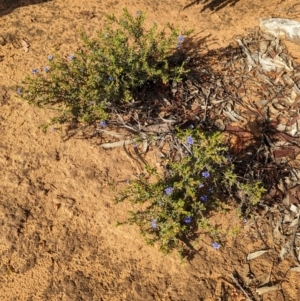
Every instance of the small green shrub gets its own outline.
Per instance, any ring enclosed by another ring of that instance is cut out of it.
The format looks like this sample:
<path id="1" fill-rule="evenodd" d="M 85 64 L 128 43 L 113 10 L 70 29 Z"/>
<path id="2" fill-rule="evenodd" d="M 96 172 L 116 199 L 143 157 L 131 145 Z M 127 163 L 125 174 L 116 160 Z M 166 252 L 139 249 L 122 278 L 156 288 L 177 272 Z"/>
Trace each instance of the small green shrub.
<path id="1" fill-rule="evenodd" d="M 129 200 L 134 206 L 134 210 L 130 212 L 130 216 L 127 222 L 131 224 L 136 224 L 140 227 L 141 233 L 149 244 L 157 242 L 164 253 L 169 253 L 172 249 L 176 249 L 183 253 L 187 250 L 187 246 L 200 229 L 215 232 L 209 223 L 208 214 L 210 210 L 215 210 L 221 206 L 229 195 L 243 194 L 243 199 L 248 205 L 255 204 L 260 200 L 264 191 L 259 181 L 241 181 L 235 173 L 233 164 L 227 154 L 229 149 L 222 143 L 221 133 L 204 133 L 198 130 L 190 129 L 186 131 L 179 131 L 178 138 L 185 152 L 181 160 L 170 164 L 166 167 L 167 171 L 165 175 L 161 175 L 154 169 L 148 168 L 148 174 L 130 182 L 129 186 L 123 191 L 117 201 Z"/>
<path id="2" fill-rule="evenodd" d="M 158 26 L 154 23 L 149 30 L 144 29 L 145 13 L 137 12 L 136 16 L 132 16 L 125 8 L 120 19 L 113 15 L 107 17 L 108 24 L 98 33 L 96 38 L 91 39 L 82 33 L 83 45 L 78 51 L 67 58 L 63 58 L 58 55 L 48 57 L 50 66 L 44 68 L 44 72 L 40 72 L 36 69 L 32 70 L 33 76 L 27 76 L 24 81 L 22 89 L 17 89 L 24 100 L 41 107 L 51 105 L 60 112 L 60 116 L 52 119 L 52 123 L 57 122 L 61 123 L 75 121 L 87 123 L 108 118 L 109 110 L 114 107 L 133 100 L 134 92 L 147 83 L 160 81 L 166 83 L 170 80 L 180 80 L 182 76 L 188 72 L 185 68 L 183 63 L 179 65 L 170 64 L 172 55 L 176 52 L 176 48 L 180 47 L 185 37 L 190 32 L 185 32 L 180 35 L 179 29 L 168 25 L 162 30 L 158 30 Z"/>

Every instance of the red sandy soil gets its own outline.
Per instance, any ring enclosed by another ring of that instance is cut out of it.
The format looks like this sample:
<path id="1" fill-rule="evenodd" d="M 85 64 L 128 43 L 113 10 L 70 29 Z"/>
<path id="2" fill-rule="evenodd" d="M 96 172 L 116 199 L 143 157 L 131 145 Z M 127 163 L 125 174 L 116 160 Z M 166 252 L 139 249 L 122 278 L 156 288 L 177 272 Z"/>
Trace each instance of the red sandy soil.
<path id="1" fill-rule="evenodd" d="M 250 0 L 207 0 L 190 2 L 186 0 L 147 1 L 117 0 L 113 1 L 93 0 L 55 0 L 51 1 L 33 0 L 1 1 L 0 6 L 0 79 L 0 225 L 0 300 L 31 300 L 105 300 L 109 301 L 132 300 L 194 301 L 243 300 L 243 295 L 239 289 L 235 290 L 229 275 L 235 270 L 242 274 L 247 269 L 246 259 L 247 253 L 274 247 L 270 225 L 263 218 L 256 223 L 243 224 L 234 213 L 222 217 L 222 226 L 225 230 L 232 222 L 241 226 L 241 230 L 233 240 L 229 234 L 218 252 L 211 247 L 213 240 L 203 235 L 198 247 L 199 253 L 190 263 L 181 263 L 176 254 L 165 257 L 154 247 L 146 246 L 135 226 L 115 227 L 116 220 L 124 219 L 129 208 L 128 204 L 113 205 L 114 191 L 110 190 L 109 181 L 113 178 L 122 187 L 125 181 L 142 169 L 120 149 L 106 151 L 84 140 L 73 139 L 63 142 L 58 132 L 49 130 L 45 135 L 38 127 L 49 119 L 51 112 L 31 106 L 17 99 L 14 95 L 19 83 L 34 68 L 41 68 L 47 64 L 47 57 L 57 47 L 64 56 L 73 53 L 80 44 L 79 30 L 83 30 L 92 36 L 102 26 L 105 12 L 120 14 L 125 5 L 133 14 L 138 10 L 146 10 L 149 22 L 154 21 L 161 25 L 171 22 L 185 29 L 194 28 L 194 38 L 199 41 L 198 49 L 217 49 L 234 41 L 234 35 L 243 35 L 247 30 L 259 25 L 259 17 L 287 17 L 300 21 L 300 6 L 296 0 Z M 249 265 L 258 282 L 262 283 L 271 272 L 271 281 L 281 281 L 281 290 L 265 294 L 252 300 L 300 301 L 300 288 L 297 272 L 284 273 L 295 263 L 291 258 L 277 263 L 278 252 L 273 250 L 252 261 Z M 290 43 L 289 48 L 296 60 L 300 58 L 299 48 Z M 25 52 L 21 44 L 22 39 L 30 44 L 29 52 Z"/>

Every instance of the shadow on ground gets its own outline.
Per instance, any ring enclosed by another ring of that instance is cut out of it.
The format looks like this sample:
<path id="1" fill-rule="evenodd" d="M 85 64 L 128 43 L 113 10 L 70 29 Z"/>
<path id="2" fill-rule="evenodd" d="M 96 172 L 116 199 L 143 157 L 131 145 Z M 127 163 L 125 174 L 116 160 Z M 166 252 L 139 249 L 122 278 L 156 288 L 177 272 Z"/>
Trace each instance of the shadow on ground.
<path id="1" fill-rule="evenodd" d="M 50 1 L 52 0 L 3 0 L 1 1 L 0 2 L 0 17 L 2 17 L 2 16 L 10 13 L 14 10 L 19 7 L 37 4 L 39 4 Z"/>
<path id="2" fill-rule="evenodd" d="M 199 0 L 195 0 L 197 1 L 193 1 L 185 6 L 183 9 L 184 10 L 191 7 L 195 5 L 204 4 L 203 9 L 202 7 L 201 12 L 208 10 L 210 10 L 213 12 L 218 11 L 226 7 L 227 6 L 233 6 L 240 0 L 205 0 L 203 1 Z"/>

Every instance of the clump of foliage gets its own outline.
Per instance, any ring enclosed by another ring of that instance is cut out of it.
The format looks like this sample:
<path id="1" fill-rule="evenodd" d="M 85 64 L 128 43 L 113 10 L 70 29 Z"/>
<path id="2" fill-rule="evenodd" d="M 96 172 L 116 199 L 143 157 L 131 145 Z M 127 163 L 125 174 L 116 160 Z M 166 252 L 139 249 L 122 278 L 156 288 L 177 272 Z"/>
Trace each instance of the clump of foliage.
<path id="1" fill-rule="evenodd" d="M 109 118 L 110 108 L 133 100 L 134 92 L 147 83 L 159 81 L 165 83 L 171 80 L 179 80 L 189 71 L 185 69 L 184 63 L 176 65 L 170 63 L 172 56 L 181 45 L 185 37 L 189 32 L 180 33 L 179 29 L 168 25 L 161 31 L 155 22 L 148 31 L 144 26 L 145 16 L 144 12 L 138 12 L 133 17 L 125 8 L 120 19 L 113 15 L 107 16 L 107 24 L 101 31 L 97 33 L 97 37 L 92 39 L 82 33 L 83 45 L 78 51 L 67 58 L 63 58 L 58 55 L 48 57 L 50 66 L 44 68 L 44 72 L 39 72 L 38 68 L 32 70 L 33 76 L 27 76 L 23 83 L 22 89 L 17 89 L 22 98 L 30 103 L 41 107 L 48 106 L 54 106 L 61 114 L 52 120 L 52 123 L 57 122 L 61 123 L 73 121 L 88 123 Z"/>
<path id="2" fill-rule="evenodd" d="M 127 223 L 138 225 L 147 242 L 151 244 L 158 243 L 162 252 L 168 253 L 174 249 L 184 253 L 191 240 L 199 230 L 213 231 L 207 217 L 210 210 L 216 210 L 227 196 L 243 195 L 243 201 L 250 205 L 257 204 L 261 199 L 264 189 L 259 181 L 240 179 L 235 172 L 235 168 L 228 154 L 228 148 L 223 144 L 221 133 L 205 133 L 199 130 L 191 129 L 179 132 L 177 136 L 186 152 L 180 161 L 171 163 L 166 167 L 167 171 L 166 175 L 161 175 L 154 169 L 148 168 L 148 175 L 141 175 L 138 179 L 131 181 L 127 188 L 123 191 L 117 201 L 129 200 L 134 206 L 134 210 L 130 211 L 130 216 Z"/>

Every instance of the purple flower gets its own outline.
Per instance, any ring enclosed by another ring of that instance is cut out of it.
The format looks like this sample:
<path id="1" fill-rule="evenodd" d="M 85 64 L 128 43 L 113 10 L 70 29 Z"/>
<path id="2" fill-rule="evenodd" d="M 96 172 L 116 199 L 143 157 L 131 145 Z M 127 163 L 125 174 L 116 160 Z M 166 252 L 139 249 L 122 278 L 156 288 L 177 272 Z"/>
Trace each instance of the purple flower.
<path id="1" fill-rule="evenodd" d="M 187 137 L 187 142 L 189 145 L 193 145 L 194 141 L 192 137 L 190 136 Z"/>
<path id="2" fill-rule="evenodd" d="M 157 221 L 156 219 L 153 219 L 151 223 L 151 227 L 154 229 L 157 229 L 158 228 Z"/>
<path id="3" fill-rule="evenodd" d="M 214 249 L 219 250 L 221 246 L 216 242 L 215 241 L 212 245 Z"/>
<path id="4" fill-rule="evenodd" d="M 209 188 L 209 192 L 212 193 L 213 193 L 213 188 Z"/>
<path id="5" fill-rule="evenodd" d="M 46 73 L 51 69 L 47 66 L 45 67 L 44 68 L 44 72 Z"/>
<path id="6" fill-rule="evenodd" d="M 47 59 L 50 61 L 52 61 L 54 58 L 54 56 L 52 55 L 48 55 Z"/>
<path id="7" fill-rule="evenodd" d="M 199 188 L 203 188 L 204 186 L 205 185 L 201 183 L 198 185 Z"/>
<path id="8" fill-rule="evenodd" d="M 141 14 L 140 10 L 139 12 L 138 10 L 136 13 L 136 16 L 140 16 Z"/>
<path id="9" fill-rule="evenodd" d="M 205 179 L 206 178 L 210 177 L 210 173 L 207 171 L 203 172 L 202 171 L 202 175 Z"/>
<path id="10" fill-rule="evenodd" d="M 115 79 L 111 76 L 110 75 L 108 79 L 110 80 L 108 81 L 113 81 Z"/>
<path id="11" fill-rule="evenodd" d="M 74 54 L 70 54 L 68 58 L 69 58 L 69 59 L 71 62 L 74 58 Z"/>
<path id="12" fill-rule="evenodd" d="M 192 221 L 192 217 L 188 216 L 190 217 L 186 217 L 184 220 L 184 221 L 186 224 L 190 224 Z"/>
<path id="13" fill-rule="evenodd" d="M 38 72 L 38 69 L 36 68 L 34 69 L 32 69 L 32 73 L 35 74 L 39 73 Z"/>
<path id="14" fill-rule="evenodd" d="M 200 197 L 201 201 L 206 202 L 208 198 L 206 195 L 204 195 Z"/>
<path id="15" fill-rule="evenodd" d="M 102 127 L 105 127 L 107 125 L 106 121 L 102 121 L 98 124 Z"/>
<path id="16" fill-rule="evenodd" d="M 165 189 L 165 193 L 168 195 L 170 195 L 172 193 L 173 189 L 172 187 L 169 187 Z"/>
<path id="17" fill-rule="evenodd" d="M 191 125 L 190 123 L 189 128 L 194 129 L 194 125 L 192 123 Z"/>
<path id="18" fill-rule="evenodd" d="M 178 37 L 178 42 L 181 43 L 184 41 L 184 37 L 185 36 L 181 35 Z"/>
<path id="19" fill-rule="evenodd" d="M 17 87 L 17 93 L 20 94 L 21 94 L 22 90 L 23 89 L 19 87 L 18 89 Z"/>

